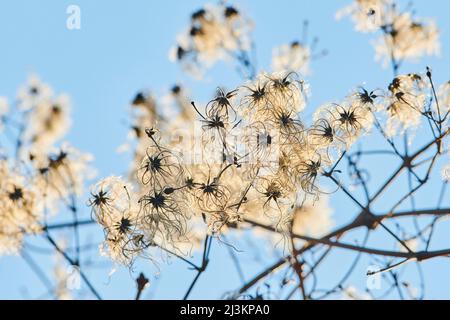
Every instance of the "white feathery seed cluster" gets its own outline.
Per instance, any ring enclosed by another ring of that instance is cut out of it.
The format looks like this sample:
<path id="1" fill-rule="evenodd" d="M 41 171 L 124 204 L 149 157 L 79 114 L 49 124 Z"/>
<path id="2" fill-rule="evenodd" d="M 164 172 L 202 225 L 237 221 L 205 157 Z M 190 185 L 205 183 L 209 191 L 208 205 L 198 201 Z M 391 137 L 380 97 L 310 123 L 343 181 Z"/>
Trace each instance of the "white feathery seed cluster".
<path id="1" fill-rule="evenodd" d="M 410 11 L 402 12 L 394 0 L 355 0 L 351 5 L 343 9 L 336 14 L 338 19 L 349 15 L 355 24 L 356 30 L 363 32 L 380 32 L 383 34 L 374 41 L 374 45 L 376 54 L 376 59 L 382 62 L 386 66 L 393 62 L 397 64 L 405 60 L 414 61 L 423 56 L 428 55 L 438 55 L 440 51 L 439 31 L 434 21 L 415 18 Z"/>
<path id="2" fill-rule="evenodd" d="M 177 42 L 177 46 L 172 49 L 170 53 L 170 59 L 181 63 L 184 69 L 191 74 L 199 76 L 203 73 L 205 67 L 209 67 L 219 60 L 226 60 L 250 50 L 251 48 L 250 34 L 253 28 L 253 24 L 250 19 L 243 15 L 237 7 L 226 4 L 209 4 L 191 14 L 191 21 L 189 26 L 185 32 L 178 36 Z"/>
<path id="3" fill-rule="evenodd" d="M 55 214 L 65 207 L 72 211 L 75 210 L 76 198 L 83 193 L 85 181 L 93 176 L 93 172 L 89 165 L 93 157 L 81 152 L 65 143 L 57 144 L 68 131 L 70 120 L 68 109 L 69 100 L 66 95 L 54 96 L 53 91 L 49 85 L 42 82 L 37 76 L 29 76 L 27 83 L 18 90 L 16 102 L 13 106 L 9 106 L 6 98 L 0 98 L 0 109 L 1 127 L 8 127 L 8 134 L 2 142 L 2 157 L 0 161 L 0 206 L 2 210 L 0 214 L 0 254 L 17 254 L 21 249 L 25 235 L 40 233 L 44 227 L 43 219 L 48 218 L 50 214 Z"/>

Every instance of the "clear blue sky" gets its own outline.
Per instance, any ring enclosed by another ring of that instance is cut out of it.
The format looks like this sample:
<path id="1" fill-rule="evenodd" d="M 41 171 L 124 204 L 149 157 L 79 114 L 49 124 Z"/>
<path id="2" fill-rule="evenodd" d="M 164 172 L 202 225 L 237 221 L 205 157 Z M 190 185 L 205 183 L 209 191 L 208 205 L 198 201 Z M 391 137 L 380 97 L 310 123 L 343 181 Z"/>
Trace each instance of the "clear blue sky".
<path id="1" fill-rule="evenodd" d="M 125 141 L 127 130 L 127 108 L 130 100 L 137 91 L 148 88 L 159 94 L 164 93 L 173 83 L 180 82 L 189 87 L 196 99 L 207 100 L 218 85 L 235 86 L 241 81 L 233 68 L 222 64 L 212 70 L 205 81 L 198 82 L 183 74 L 177 66 L 168 61 L 168 52 L 178 34 L 187 23 L 190 13 L 202 5 L 204 1 L 154 1 L 134 0 L 127 3 L 103 0 L 91 1 L 30 1 L 18 0 L 0 2 L 0 40 L 2 44 L 0 54 L 0 94 L 12 98 L 18 86 L 25 81 L 29 73 L 36 73 L 57 91 L 69 93 L 72 100 L 73 125 L 68 138 L 75 146 L 94 155 L 99 177 L 124 174 L 128 166 L 127 157 L 116 155 L 116 148 Z M 310 34 L 320 37 L 320 46 L 330 52 L 329 56 L 311 63 L 313 72 L 309 79 L 313 95 L 309 106 L 309 112 L 323 102 L 342 99 L 354 86 L 366 83 L 368 87 L 385 87 L 391 79 L 391 72 L 374 63 L 374 55 L 370 42 L 371 36 L 356 33 L 348 20 L 337 22 L 333 16 L 338 9 L 348 4 L 350 0 L 328 1 L 284 0 L 272 1 L 242 0 L 237 2 L 255 21 L 254 37 L 257 47 L 259 68 L 269 68 L 273 47 L 300 38 L 303 19 L 310 19 Z M 421 72 L 427 64 L 432 66 L 437 82 L 449 81 L 450 41 L 449 2 L 440 0 L 428 1 L 417 0 L 414 6 L 419 16 L 435 18 L 442 32 L 442 57 L 424 59 L 415 65 L 404 64 L 402 72 Z M 0 298 L 20 298 L 29 296 L 34 297 L 46 291 L 19 257 L 0 258 Z M 213 261 L 193 294 L 192 298 L 219 298 L 224 291 L 234 289 L 240 285 L 236 276 L 222 277 L 223 273 L 234 273 L 226 249 L 216 244 L 213 250 Z M 108 264 L 105 260 L 102 265 L 89 272 L 99 290 L 107 298 L 131 298 L 134 294 L 134 283 L 128 270 L 121 269 L 109 280 L 107 276 Z M 154 291 L 155 298 L 181 298 L 194 274 L 177 261 L 168 266 L 162 265 L 161 279 Z M 427 297 L 450 298 L 448 269 L 450 265 L 446 259 L 426 263 Z M 66 29 L 66 9 L 71 3 L 81 7 L 81 30 L 71 31 Z M 336 222 L 348 221 L 354 212 L 341 197 L 337 197 L 333 201 Z M 344 257 L 332 257 L 335 268 L 323 273 L 325 281 L 335 278 L 335 273 L 346 266 Z M 361 269 L 351 282 L 362 287 L 365 282 L 364 270 L 369 261 L 363 261 Z M 148 261 L 136 265 L 135 271 L 147 270 L 149 277 L 155 270 Z M 248 261 L 247 278 L 260 269 L 261 265 Z M 89 228 L 83 236 L 98 238 L 102 234 L 98 228 Z M 47 258 L 36 258 L 44 265 L 51 263 Z M 448 238 L 443 237 L 436 245 L 448 243 Z"/>

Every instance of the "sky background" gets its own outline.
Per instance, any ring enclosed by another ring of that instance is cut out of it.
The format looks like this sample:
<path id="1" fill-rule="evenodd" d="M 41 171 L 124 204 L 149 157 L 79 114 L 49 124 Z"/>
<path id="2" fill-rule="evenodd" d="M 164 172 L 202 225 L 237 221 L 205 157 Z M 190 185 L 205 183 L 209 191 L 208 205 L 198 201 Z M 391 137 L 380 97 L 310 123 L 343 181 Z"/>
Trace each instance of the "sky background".
<path id="1" fill-rule="evenodd" d="M 91 1 L 31 1 L 17 0 L 0 2 L 0 95 L 13 99 L 19 85 L 25 82 L 29 73 L 36 73 L 58 93 L 64 92 L 70 94 L 72 105 L 72 127 L 66 139 L 75 146 L 94 155 L 99 178 L 111 175 L 124 175 L 128 167 L 128 156 L 117 154 L 116 149 L 126 140 L 129 103 L 138 90 L 149 89 L 158 96 L 163 96 L 175 82 L 189 87 L 192 97 L 200 101 L 209 100 L 218 85 L 232 88 L 240 84 L 241 80 L 233 65 L 222 63 L 212 69 L 204 81 L 197 81 L 184 74 L 180 68 L 168 60 L 169 49 L 174 45 L 177 34 L 188 24 L 190 13 L 204 5 L 204 1 L 141 1 L 115 2 L 103 0 Z M 350 0 L 323 1 L 259 1 L 242 0 L 234 2 L 255 21 L 254 40 L 256 44 L 258 68 L 269 69 L 273 47 L 299 39 L 302 32 L 302 20 L 310 20 L 310 38 L 317 35 L 320 40 L 319 48 L 329 50 L 329 56 L 311 62 L 312 74 L 306 79 L 311 83 L 312 97 L 306 113 L 311 112 L 322 103 L 341 99 L 354 87 L 364 84 L 369 88 L 385 87 L 392 79 L 392 72 L 374 62 L 374 52 L 370 42 L 373 36 L 354 32 L 350 20 L 336 21 L 334 17 L 337 10 L 350 3 Z M 181 298 L 194 274 L 184 264 L 174 261 L 168 265 L 162 264 L 159 280 L 154 277 L 156 270 L 149 262 L 139 262 L 132 272 L 121 267 L 110 279 L 107 274 L 113 265 L 104 259 L 101 263 L 89 268 L 88 273 L 105 298 L 134 298 L 134 279 L 140 271 L 145 271 L 152 283 L 143 298 Z M 435 80 L 438 84 L 449 79 L 450 37 L 449 2 L 440 0 L 426 1 L 413 2 L 418 16 L 434 18 L 441 30 L 442 57 L 426 58 L 414 65 L 405 64 L 400 72 L 421 72 L 428 65 L 433 68 Z M 219 298 L 226 291 L 238 288 L 240 283 L 224 245 L 214 243 L 212 261 L 191 297 L 212 299 Z M 20 257 L 0 257 L 0 298 L 36 298 L 46 290 Z M 427 298 L 450 298 L 449 262 L 444 258 L 426 262 Z M 348 221 L 355 211 L 344 198 L 338 196 L 333 199 L 334 217 L 337 224 Z M 339 252 L 331 258 L 333 267 L 322 273 L 325 283 L 332 280 L 348 266 L 348 260 Z M 81 9 L 81 30 L 67 30 L 66 25 L 66 7 L 76 3 Z M 349 282 L 357 287 L 365 287 L 365 269 L 371 261 L 363 259 L 359 268 Z M 252 258 L 242 256 L 247 265 L 245 272 L 247 278 L 262 269 L 263 265 Z M 86 241 L 98 239 L 102 234 L 98 227 L 87 227 L 83 235 Z M 35 260 L 51 272 L 53 257 L 35 253 Z M 445 231 L 435 239 L 435 246 L 445 246 L 449 239 Z M 424 200 L 435 197 L 436 189 L 436 185 L 422 195 Z M 381 172 L 396 165 L 384 162 L 377 162 Z M 40 240 L 36 238 L 28 241 L 38 245 Z M 89 208 L 85 209 L 84 218 L 89 217 Z M 94 257 L 98 252 L 92 249 L 89 255 Z M 442 230 L 450 231 L 449 225 Z"/>

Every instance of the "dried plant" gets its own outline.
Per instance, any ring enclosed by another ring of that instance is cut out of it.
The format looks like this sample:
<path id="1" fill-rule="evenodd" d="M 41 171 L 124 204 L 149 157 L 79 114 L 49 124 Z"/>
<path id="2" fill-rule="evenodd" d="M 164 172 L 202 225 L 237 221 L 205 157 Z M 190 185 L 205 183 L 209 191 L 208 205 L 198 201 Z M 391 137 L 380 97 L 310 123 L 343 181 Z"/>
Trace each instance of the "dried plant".
<path id="1" fill-rule="evenodd" d="M 430 67 L 407 75 L 402 73 L 402 63 L 440 52 L 439 31 L 434 21 L 418 19 L 407 6 L 404 10 L 392 0 L 356 0 L 338 13 L 337 17 L 351 16 L 357 31 L 380 35 L 374 42 L 376 59 L 392 67 L 392 81 L 377 88 L 357 87 L 340 100 L 313 107 L 309 105 L 310 87 L 305 77 L 311 70 L 311 61 L 328 53 L 324 50 L 317 52 L 317 38 L 308 43 L 307 37 L 276 48 L 273 53 L 272 70 L 258 70 L 253 59 L 252 21 L 236 6 L 228 4 L 208 5 L 192 13 L 187 30 L 180 35 L 170 55 L 184 70 L 200 79 L 219 60 L 235 61 L 243 82 L 230 91 L 220 87 L 208 103 L 201 103 L 183 86 L 176 84 L 164 98 L 157 98 L 148 92 L 138 92 L 132 101 L 128 142 L 119 149 L 133 154 L 127 177 L 105 177 L 92 185 L 87 206 L 91 208 L 92 219 L 80 220 L 77 197 L 83 195 L 86 180 L 92 177 L 91 157 L 61 142 L 70 124 L 68 96 L 54 96 L 52 89 L 34 76 L 19 91 L 16 103 L 10 108 L 5 98 L 0 100 L 1 130 L 5 133 L 0 168 L 0 254 L 26 253 L 25 238 L 34 234 L 44 237 L 58 254 L 71 264 L 80 267 L 82 278 L 96 297 L 101 297 L 83 271 L 78 229 L 94 222 L 105 231 L 100 252 L 119 265 L 132 268 L 137 260 L 149 259 L 159 267 L 165 258 L 173 257 L 187 263 L 197 272 L 184 297 L 188 298 L 200 276 L 207 270 L 213 241 L 225 243 L 243 283 L 241 288 L 224 293 L 227 298 L 323 299 L 330 297 L 359 298 L 382 298 L 397 289 L 401 298 L 423 299 L 422 261 L 450 255 L 450 248 L 434 248 L 432 241 L 436 228 L 450 213 L 444 201 L 447 184 L 450 180 L 450 165 L 447 157 L 450 113 L 450 83 L 436 84 Z M 262 243 L 268 248 L 255 249 L 275 252 L 276 261 L 248 280 L 241 274 L 245 263 L 235 257 L 243 240 Z M 359 292 L 347 281 L 363 258 L 381 267 L 368 273 L 369 277 L 381 275 L 388 289 L 382 292 Z M 336 275 L 336 284 L 325 289 L 317 288 L 317 279 L 327 268 L 327 257 L 341 249 L 355 254 L 344 275 Z M 349 223 L 335 226 L 330 198 L 346 197 L 349 212 L 335 213 L 348 216 Z M 70 252 L 55 241 L 50 231 L 63 228 L 73 229 L 75 249 Z M 48 224 L 48 218 L 64 209 L 72 213 L 74 221 L 55 225 Z M 394 249 L 371 244 L 368 237 L 376 234 L 393 243 Z M 387 167 L 369 165 L 371 156 L 397 166 L 392 173 L 386 174 Z M 420 193 L 428 186 L 439 195 L 437 204 Z M 401 271 L 415 263 L 419 274 L 416 278 Z M 356 244 L 347 239 L 356 230 L 364 231 Z M 203 254 L 200 265 L 190 261 L 194 252 Z M 138 298 L 148 281 L 142 273 L 140 279 L 147 280 L 138 288 Z M 166 118 L 163 110 L 175 110 L 175 115 Z M 392 189 L 396 190 L 387 200 L 382 197 Z M 60 296 L 71 296 L 59 286 Z M 260 293 L 265 284 L 271 292 Z M 304 110 L 314 111 L 311 119 Z M 357 213 L 352 217 L 350 210 L 356 207 Z M 309 23 L 304 22 L 305 34 Z"/>

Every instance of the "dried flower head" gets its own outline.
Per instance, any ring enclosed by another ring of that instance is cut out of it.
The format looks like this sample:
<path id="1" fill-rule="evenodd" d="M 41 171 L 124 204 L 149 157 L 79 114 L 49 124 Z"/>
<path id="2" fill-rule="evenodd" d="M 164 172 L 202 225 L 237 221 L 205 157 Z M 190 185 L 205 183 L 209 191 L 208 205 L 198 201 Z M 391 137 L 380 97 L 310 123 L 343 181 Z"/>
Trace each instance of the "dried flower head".
<path id="1" fill-rule="evenodd" d="M 250 35 L 252 28 L 252 23 L 237 7 L 226 4 L 211 5 L 209 4 L 192 14 L 190 24 L 186 31 L 181 34 L 178 38 L 176 47 L 171 50 L 170 55 L 171 60 L 180 62 L 185 70 L 196 76 L 200 76 L 205 68 L 209 67 L 219 60 L 224 60 L 229 58 L 235 54 L 251 50 L 251 44 Z"/>
<path id="2" fill-rule="evenodd" d="M 388 118 L 386 131 L 388 135 L 392 136 L 399 132 L 403 132 L 409 129 L 415 130 L 420 125 L 427 98 L 427 94 L 424 90 L 428 87 L 422 76 L 418 74 L 410 74 L 406 75 L 400 75 L 393 80 L 389 86 L 389 91 L 386 100 L 387 105 L 386 109 L 388 113 Z"/>
<path id="3" fill-rule="evenodd" d="M 0 206 L 2 209 L 0 213 L 0 255 L 17 253 L 21 249 L 23 238 L 26 234 L 32 234 L 41 232 L 41 227 L 39 221 L 42 215 L 43 211 L 42 203 L 36 188 L 25 177 L 10 169 L 9 165 L 6 160 L 0 160 Z"/>
<path id="4" fill-rule="evenodd" d="M 26 136 L 31 142 L 29 148 L 33 154 L 44 154 L 50 151 L 50 150 L 58 140 L 64 137 L 68 130 L 70 125 L 69 108 L 70 110 L 69 99 L 66 95 L 62 95 L 53 99 L 39 102 L 31 111 L 29 116 L 32 120 L 27 128 Z"/>

